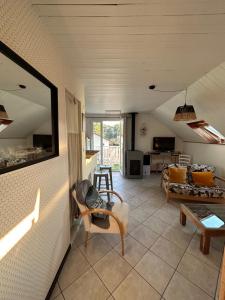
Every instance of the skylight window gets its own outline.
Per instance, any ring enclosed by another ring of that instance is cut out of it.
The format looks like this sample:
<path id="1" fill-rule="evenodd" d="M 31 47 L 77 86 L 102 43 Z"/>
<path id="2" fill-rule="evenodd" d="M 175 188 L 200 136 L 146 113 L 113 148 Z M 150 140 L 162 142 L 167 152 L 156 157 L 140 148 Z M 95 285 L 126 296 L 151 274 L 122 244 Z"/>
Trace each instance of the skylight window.
<path id="1" fill-rule="evenodd" d="M 202 120 L 200 121 L 188 123 L 186 124 L 190 127 L 200 136 L 208 143 L 217 144 L 225 144 L 225 136 L 222 134 L 212 126 L 207 123 L 206 121 Z"/>

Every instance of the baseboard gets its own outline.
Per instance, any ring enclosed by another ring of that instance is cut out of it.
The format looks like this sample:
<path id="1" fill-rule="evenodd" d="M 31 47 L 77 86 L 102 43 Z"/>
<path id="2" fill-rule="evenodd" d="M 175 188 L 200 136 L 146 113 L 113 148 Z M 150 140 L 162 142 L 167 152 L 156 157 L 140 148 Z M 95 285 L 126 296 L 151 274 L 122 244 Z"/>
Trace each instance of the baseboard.
<path id="1" fill-rule="evenodd" d="M 49 300 L 54 289 L 60 274 L 63 267 L 65 263 L 67 257 L 71 249 L 71 244 L 70 244 L 64 256 L 59 268 L 53 281 L 51 286 L 45 299 L 45 300 Z"/>

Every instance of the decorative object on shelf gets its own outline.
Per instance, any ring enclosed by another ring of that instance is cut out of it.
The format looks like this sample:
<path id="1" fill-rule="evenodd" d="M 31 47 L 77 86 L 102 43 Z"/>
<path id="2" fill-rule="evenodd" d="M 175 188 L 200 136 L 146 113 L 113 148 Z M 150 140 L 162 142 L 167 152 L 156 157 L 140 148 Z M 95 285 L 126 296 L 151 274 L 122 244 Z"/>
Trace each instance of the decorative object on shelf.
<path id="1" fill-rule="evenodd" d="M 187 90 L 186 88 L 185 99 L 185 104 L 183 106 L 179 106 L 176 111 L 174 118 L 174 121 L 186 121 L 195 120 L 197 119 L 194 107 L 192 106 L 194 105 L 188 105 L 186 104 L 187 94 Z"/>
<path id="2" fill-rule="evenodd" d="M 2 105 L 0 105 L 0 132 L 4 130 L 9 125 L 14 121 L 12 120 L 10 120 L 4 106 Z"/>
<path id="3" fill-rule="evenodd" d="M 140 134 L 141 136 L 145 136 L 147 132 L 147 128 L 144 122 L 141 126 L 140 130 Z"/>

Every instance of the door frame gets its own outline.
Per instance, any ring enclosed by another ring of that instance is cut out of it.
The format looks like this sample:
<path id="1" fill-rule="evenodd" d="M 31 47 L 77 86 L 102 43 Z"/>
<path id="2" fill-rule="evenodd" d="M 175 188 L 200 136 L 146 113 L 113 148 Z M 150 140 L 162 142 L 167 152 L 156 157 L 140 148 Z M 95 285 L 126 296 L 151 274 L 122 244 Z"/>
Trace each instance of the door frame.
<path id="1" fill-rule="evenodd" d="M 101 133 L 100 140 L 100 146 L 101 150 L 100 151 L 101 155 L 100 160 L 101 160 L 101 164 L 103 164 L 103 122 L 106 121 L 117 121 L 121 122 L 121 118 L 122 120 L 121 116 L 101 116 L 103 117 L 95 116 L 97 117 L 91 116 L 87 116 L 86 118 L 90 120 L 91 124 L 91 149 L 93 145 L 93 123 L 96 122 L 100 122 L 101 126 L 99 127 L 101 128 L 100 135 Z M 123 149 L 121 149 L 121 140 L 120 142 L 120 160 L 119 162 L 121 166 L 121 159 L 124 159 L 121 157 L 122 155 Z M 120 124 L 120 129 L 121 127 L 121 123 Z M 93 150 L 95 150 L 94 148 Z"/>

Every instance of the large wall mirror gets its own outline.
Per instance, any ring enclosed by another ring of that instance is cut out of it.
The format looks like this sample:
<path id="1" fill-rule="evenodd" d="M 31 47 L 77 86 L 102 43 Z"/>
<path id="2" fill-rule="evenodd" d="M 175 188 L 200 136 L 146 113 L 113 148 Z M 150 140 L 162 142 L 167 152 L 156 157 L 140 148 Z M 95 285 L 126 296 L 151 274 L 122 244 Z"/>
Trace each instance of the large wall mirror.
<path id="1" fill-rule="evenodd" d="M 59 154 L 58 145 L 58 109 L 57 88 L 43 76 L 14 52 L 0 41 L 0 174 L 4 173 L 52 158 Z"/>

